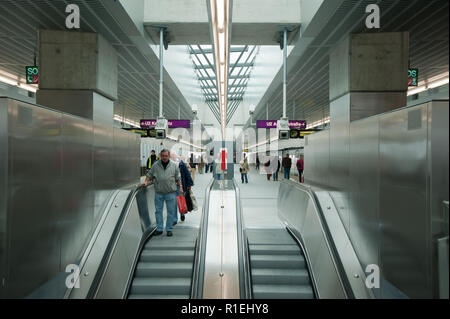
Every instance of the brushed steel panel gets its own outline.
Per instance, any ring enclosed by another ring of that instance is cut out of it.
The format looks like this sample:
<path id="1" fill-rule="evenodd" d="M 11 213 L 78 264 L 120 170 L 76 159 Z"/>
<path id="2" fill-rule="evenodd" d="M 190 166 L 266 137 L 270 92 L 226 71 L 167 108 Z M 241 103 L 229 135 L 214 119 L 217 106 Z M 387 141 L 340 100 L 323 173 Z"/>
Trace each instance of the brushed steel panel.
<path id="1" fill-rule="evenodd" d="M 432 298 L 431 287 L 430 269 L 429 230 L 431 220 L 427 213 L 427 125 L 426 120 L 427 112 L 426 105 L 422 105 L 397 112 L 385 114 L 380 117 L 380 192 L 379 196 L 380 228 L 380 244 L 381 270 L 383 275 L 393 286 L 398 287 L 408 296 L 414 298 Z M 408 130 L 408 112 L 415 109 L 421 109 L 422 115 L 422 125 L 420 129 Z M 382 294 L 385 289 L 382 284 Z"/>
<path id="2" fill-rule="evenodd" d="M 356 251 L 360 261 L 364 268 L 370 264 L 380 265 L 379 255 L 380 245 L 379 222 L 378 210 L 379 202 L 379 172 L 378 168 L 379 154 L 379 124 L 378 117 L 373 117 L 353 122 L 350 125 L 350 181 L 348 192 L 349 196 L 349 215 L 350 225 L 348 234 Z M 377 297 L 381 297 L 381 293 L 379 289 L 374 289 L 374 292 Z"/>
<path id="3" fill-rule="evenodd" d="M 278 199 L 278 214 L 281 220 L 301 238 L 304 247 L 305 253 L 310 262 L 309 269 L 316 287 L 319 298 L 345 298 L 346 296 L 332 256 L 330 250 L 317 209 L 311 196 L 303 185 L 294 184 L 293 182 L 284 182 L 280 184 Z"/>
<path id="4" fill-rule="evenodd" d="M 330 132 L 329 147 L 330 151 L 329 178 L 328 184 L 333 189 L 330 193 L 335 203 L 343 223 L 348 233 L 349 230 L 348 198 L 345 192 L 348 188 L 349 184 L 349 154 L 350 140 L 349 135 L 350 113 L 350 100 L 351 94 L 347 94 L 330 103 L 330 118 L 332 118 L 330 125 Z"/>
<path id="5" fill-rule="evenodd" d="M 62 116 L 61 141 L 62 177 L 64 182 L 64 186 L 59 193 L 62 205 L 61 209 L 58 213 L 58 218 L 59 224 L 58 231 L 61 242 L 61 271 L 65 271 L 66 266 L 70 264 L 78 264 L 82 256 L 82 252 L 87 244 L 90 236 L 93 230 L 94 220 L 94 209 L 95 191 L 93 187 L 93 161 L 92 154 L 93 132 L 92 121 L 69 115 L 63 114 Z"/>
<path id="6" fill-rule="evenodd" d="M 136 200 L 134 200 L 131 206 L 125 221 L 120 231 L 120 235 L 114 248 L 114 252 L 111 257 L 107 271 L 102 279 L 102 284 L 95 298 L 106 299 L 119 299 L 124 297 L 129 277 L 134 270 L 132 266 L 133 266 L 135 258 L 138 252 L 140 241 L 143 234 L 141 226 L 141 222 Z"/>
<path id="7" fill-rule="evenodd" d="M 203 299 L 240 299 L 238 247 L 237 236 L 236 203 L 235 190 L 212 189 L 210 193 L 206 251 L 205 256 L 205 267 L 203 285 Z M 216 183 L 215 187 L 222 184 L 223 183 Z M 226 185 L 233 185 L 225 182 Z"/>
<path id="8" fill-rule="evenodd" d="M 60 259 L 61 243 L 58 231 L 59 222 L 58 215 L 63 208 L 60 192 L 63 187 L 61 147 L 61 114 L 45 109 L 33 107 L 24 103 L 11 100 L 8 108 L 9 160 L 8 193 L 8 282 L 7 293 L 8 297 L 25 297 L 60 271 Z"/>
<path id="9" fill-rule="evenodd" d="M 5 98 L 0 98 L 0 298 L 6 298 L 6 293 L 7 261 L 7 194 L 8 172 L 8 158 L 9 154 L 8 149 L 8 100 Z"/>
<path id="10" fill-rule="evenodd" d="M 0 294 L 6 297 L 62 297 L 64 290 L 65 267 L 69 263 L 78 263 L 85 252 L 85 248 L 102 212 L 105 208 L 113 189 L 123 186 L 130 181 L 138 182 L 139 174 L 139 141 L 134 134 L 118 130 L 118 152 L 114 152 L 113 129 L 96 124 L 96 131 L 101 138 L 94 138 L 94 129 L 92 121 L 23 102 L 9 99 L 0 99 L 0 121 L 5 122 L 0 128 L 1 162 L 7 155 L 7 163 L 0 166 L 6 174 L 0 175 L 0 197 L 7 191 L 6 200 L 1 200 L 0 213 L 0 251 L 1 279 L 5 278 L 5 287 Z M 114 169 L 123 174 L 122 178 L 116 178 Z M 99 159 L 95 165 L 94 158 Z"/>
<path id="11" fill-rule="evenodd" d="M 440 287 L 438 275 L 439 271 L 437 246 L 433 240 L 449 236 L 448 217 L 444 215 L 444 210 L 442 205 L 443 201 L 448 201 L 449 197 L 449 101 L 433 101 L 428 104 L 428 152 L 429 196 L 429 207 L 431 215 L 431 232 L 430 237 L 433 241 L 430 244 L 432 252 L 432 270 L 433 276 L 432 278 L 434 290 L 433 292 L 435 297 L 441 296 L 438 286 Z M 447 241 L 447 267 L 448 265 L 448 239 Z M 448 274 L 446 284 L 448 288 Z M 448 297 L 448 289 L 447 290 L 447 299 Z"/>

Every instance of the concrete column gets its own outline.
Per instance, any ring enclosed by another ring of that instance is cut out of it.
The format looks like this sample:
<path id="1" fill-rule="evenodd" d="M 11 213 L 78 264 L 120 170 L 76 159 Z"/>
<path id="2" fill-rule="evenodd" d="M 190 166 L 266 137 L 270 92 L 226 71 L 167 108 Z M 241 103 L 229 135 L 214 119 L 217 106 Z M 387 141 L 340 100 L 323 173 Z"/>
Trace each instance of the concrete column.
<path id="1" fill-rule="evenodd" d="M 405 106 L 408 86 L 407 81 L 409 54 L 409 35 L 406 31 L 396 33 L 379 33 L 353 34 L 337 45 L 330 55 L 329 85 L 330 91 L 330 116 L 331 124 L 336 113 L 348 112 L 350 122 Z M 336 102 L 345 97 L 346 94 L 349 101 L 345 106 L 336 106 Z M 343 107 L 347 109 L 342 111 Z"/>
<path id="2" fill-rule="evenodd" d="M 330 56 L 329 82 L 330 112 L 329 149 L 329 179 L 327 183 L 333 190 L 332 195 L 338 208 L 339 213 L 345 227 L 349 232 L 350 216 L 349 199 L 347 195 L 352 185 L 350 173 L 350 138 L 351 122 L 406 106 L 409 51 L 409 34 L 401 33 L 371 33 L 350 35 L 335 47 Z"/>
<path id="3" fill-rule="evenodd" d="M 101 35 L 94 33 L 43 30 L 39 30 L 38 38 L 40 74 L 39 89 L 36 95 L 36 103 L 72 114 L 90 119 L 96 122 L 113 126 L 114 102 L 117 98 L 118 72 L 116 50 Z"/>

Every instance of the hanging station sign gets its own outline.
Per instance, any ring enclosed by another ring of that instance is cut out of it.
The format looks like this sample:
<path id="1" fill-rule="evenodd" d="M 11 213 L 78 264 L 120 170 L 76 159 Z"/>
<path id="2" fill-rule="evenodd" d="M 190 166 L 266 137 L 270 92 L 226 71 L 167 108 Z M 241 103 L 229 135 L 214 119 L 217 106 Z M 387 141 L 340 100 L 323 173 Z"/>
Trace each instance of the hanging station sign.
<path id="1" fill-rule="evenodd" d="M 26 84 L 39 84 L 39 67 L 35 66 L 26 66 Z"/>
<path id="2" fill-rule="evenodd" d="M 414 86 L 418 86 L 418 80 L 419 70 L 416 68 L 412 69 L 408 69 L 408 85 L 409 87 Z"/>
<path id="3" fill-rule="evenodd" d="M 190 128 L 190 120 L 168 120 L 168 127 L 171 128 Z M 140 120 L 140 125 L 142 129 L 148 129 L 156 127 L 157 120 L 147 120 L 143 119 L 145 120 Z"/>
<path id="4" fill-rule="evenodd" d="M 258 120 L 257 123 L 257 128 L 277 128 L 277 121 L 265 120 Z M 292 129 L 306 129 L 306 126 L 307 124 L 305 120 L 291 120 L 293 121 L 289 121 L 289 128 Z"/>

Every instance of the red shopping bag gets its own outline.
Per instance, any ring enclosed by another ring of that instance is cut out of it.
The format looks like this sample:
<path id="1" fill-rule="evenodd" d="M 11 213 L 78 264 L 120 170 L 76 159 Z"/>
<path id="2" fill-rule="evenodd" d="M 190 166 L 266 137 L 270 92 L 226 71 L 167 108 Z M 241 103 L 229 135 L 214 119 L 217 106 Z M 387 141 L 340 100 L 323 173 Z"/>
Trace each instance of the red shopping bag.
<path id="1" fill-rule="evenodd" d="M 181 196 L 177 196 L 177 199 L 178 209 L 181 214 L 184 214 L 188 212 L 186 200 L 184 196 L 180 195 Z"/>

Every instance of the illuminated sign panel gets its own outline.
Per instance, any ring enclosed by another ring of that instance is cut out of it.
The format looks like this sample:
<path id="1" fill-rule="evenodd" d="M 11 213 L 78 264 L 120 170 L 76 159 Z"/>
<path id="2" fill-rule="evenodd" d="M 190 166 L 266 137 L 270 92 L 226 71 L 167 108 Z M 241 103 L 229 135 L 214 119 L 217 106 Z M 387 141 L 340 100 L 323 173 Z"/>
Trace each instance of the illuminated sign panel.
<path id="1" fill-rule="evenodd" d="M 413 69 L 409 69 L 408 72 L 408 85 L 409 87 L 414 86 L 418 86 L 418 76 L 419 72 L 417 68 Z"/>
<path id="2" fill-rule="evenodd" d="M 257 128 L 277 128 L 277 121 L 265 120 L 258 120 L 257 123 Z M 289 121 L 289 128 L 294 129 L 306 129 L 306 121 L 302 120 L 291 120 L 293 121 Z"/>
<path id="3" fill-rule="evenodd" d="M 39 82 L 39 68 L 36 66 L 26 66 L 26 83 L 29 84 L 38 84 Z"/>
<path id="4" fill-rule="evenodd" d="M 168 127 L 171 128 L 190 128 L 190 120 L 168 120 Z M 146 129 L 148 129 L 156 127 L 157 120 L 140 120 L 140 124 L 141 128 Z"/>

